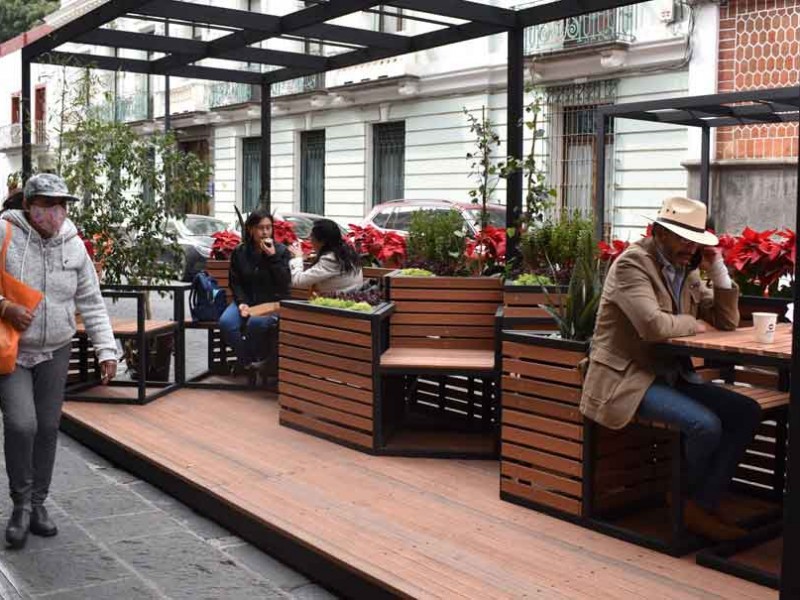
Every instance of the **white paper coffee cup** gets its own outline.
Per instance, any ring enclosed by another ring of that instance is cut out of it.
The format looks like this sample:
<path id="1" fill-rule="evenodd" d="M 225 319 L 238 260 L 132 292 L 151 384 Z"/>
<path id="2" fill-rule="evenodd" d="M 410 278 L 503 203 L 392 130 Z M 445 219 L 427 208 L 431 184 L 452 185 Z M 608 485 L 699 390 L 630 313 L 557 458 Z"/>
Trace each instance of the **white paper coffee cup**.
<path id="1" fill-rule="evenodd" d="M 757 343 L 773 343 L 777 320 L 778 315 L 774 313 L 758 312 L 752 313 L 755 332 L 755 338 Z"/>

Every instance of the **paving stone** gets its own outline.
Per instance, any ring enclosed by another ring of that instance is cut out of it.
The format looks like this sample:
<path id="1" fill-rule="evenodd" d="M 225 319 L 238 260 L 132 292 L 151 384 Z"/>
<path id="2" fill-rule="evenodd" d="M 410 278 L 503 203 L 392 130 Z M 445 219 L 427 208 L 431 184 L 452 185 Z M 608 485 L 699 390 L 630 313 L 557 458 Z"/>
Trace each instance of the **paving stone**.
<path id="1" fill-rule="evenodd" d="M 93 538 L 105 543 L 111 543 L 128 539 L 134 539 L 163 534 L 167 532 L 180 529 L 180 525 L 168 515 L 162 511 L 155 509 L 148 512 L 120 515 L 82 521 L 81 524 Z"/>
<path id="2" fill-rule="evenodd" d="M 246 543 L 239 546 L 225 548 L 225 552 L 230 555 L 236 560 L 264 577 L 278 587 L 284 590 L 290 590 L 310 583 L 308 578 L 258 549 L 250 544 Z"/>
<path id="3" fill-rule="evenodd" d="M 58 451 L 51 486 L 51 490 L 58 493 L 67 492 L 86 488 L 103 486 L 108 484 L 108 480 L 101 475 L 96 469 L 90 467 L 85 459 L 71 451 Z"/>
<path id="4" fill-rule="evenodd" d="M 62 508 L 78 521 L 108 516 L 145 512 L 151 509 L 150 505 L 124 486 L 110 484 L 105 486 L 61 494 L 57 495 L 57 501 Z"/>
<path id="5" fill-rule="evenodd" d="M 126 485 L 126 487 L 140 496 L 158 506 L 165 505 L 172 505 L 181 504 L 180 502 L 160 489 L 145 481 L 136 481 Z"/>
<path id="6" fill-rule="evenodd" d="M 58 518 L 54 515 L 52 516 L 59 530 L 58 535 L 48 538 L 29 534 L 25 547 L 21 550 L 13 550 L 8 548 L 3 544 L 0 550 L 0 560 L 5 560 L 7 556 L 12 554 L 31 553 L 47 551 L 64 551 L 74 546 L 85 546 L 94 542 L 80 526 L 62 516 Z M 4 532 L 5 520 L 2 524 Z"/>
<path id="7" fill-rule="evenodd" d="M 112 550 L 146 579 L 153 582 L 168 596 L 175 599 L 215 599 L 285 598 L 283 594 L 275 587 L 241 567 L 227 555 L 210 547 L 201 540 L 187 532 L 179 532 L 137 540 L 126 540 L 109 545 Z"/>
<path id="8" fill-rule="evenodd" d="M 166 598 L 157 591 L 150 588 L 145 582 L 133 577 L 129 577 L 121 580 L 107 582 L 95 585 L 43 595 L 36 597 L 51 600 L 108 600 L 113 598 L 121 600 L 148 600 Z"/>
<path id="9" fill-rule="evenodd" d="M 130 574 L 125 567 L 109 553 L 93 544 L 71 546 L 36 552 L 28 552 L 4 553 L 3 558 L 4 565 L 15 581 L 22 584 L 25 591 L 31 594 L 39 594 L 75 588 L 104 582 L 110 579 L 119 579 Z"/>
<path id="10" fill-rule="evenodd" d="M 230 532 L 215 522 L 202 516 L 194 511 L 189 507 L 180 503 L 173 503 L 175 504 L 165 505 L 160 507 L 178 521 L 203 539 L 208 540 L 223 538 L 230 536 Z"/>
<path id="11" fill-rule="evenodd" d="M 295 589 L 291 591 L 290 596 L 293 600 L 335 600 L 339 598 L 317 584 L 310 584 Z"/>

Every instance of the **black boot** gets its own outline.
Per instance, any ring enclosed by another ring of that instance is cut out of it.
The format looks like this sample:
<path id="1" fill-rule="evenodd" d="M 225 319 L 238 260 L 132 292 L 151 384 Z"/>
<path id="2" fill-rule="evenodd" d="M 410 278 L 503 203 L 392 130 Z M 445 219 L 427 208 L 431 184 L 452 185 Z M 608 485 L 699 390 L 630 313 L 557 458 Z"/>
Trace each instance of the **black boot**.
<path id="1" fill-rule="evenodd" d="M 15 549 L 19 549 L 23 548 L 26 542 L 30 525 L 31 513 L 30 509 L 21 507 L 15 507 L 8 522 L 6 530 L 6 539 L 8 546 Z"/>
<path id="2" fill-rule="evenodd" d="M 54 523 L 50 518 L 44 506 L 38 505 L 33 507 L 30 519 L 30 532 L 35 535 L 45 537 L 50 537 L 54 536 L 58 533 L 58 529 Z"/>

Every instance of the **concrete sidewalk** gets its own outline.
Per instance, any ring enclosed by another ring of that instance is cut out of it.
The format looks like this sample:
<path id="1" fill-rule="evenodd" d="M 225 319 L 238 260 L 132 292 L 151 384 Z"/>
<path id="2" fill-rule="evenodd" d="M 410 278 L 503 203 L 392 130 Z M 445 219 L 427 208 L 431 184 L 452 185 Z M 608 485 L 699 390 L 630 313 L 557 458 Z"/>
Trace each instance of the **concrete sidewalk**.
<path id="1" fill-rule="evenodd" d="M 0 543 L 0 598 L 51 598 L 61 600 L 123 599 L 247 599 L 276 598 L 325 600 L 336 597 L 325 590 L 154 487 L 119 469 L 72 439 L 61 434 L 51 494 L 47 507 L 59 528 L 58 536 L 47 539 L 29 536 L 26 547 L 20 551 L 5 550 L 4 538 Z M 206 356 L 204 332 L 194 331 L 187 345 L 189 373 L 203 371 Z M 0 475 L 0 526 L 3 533 L 11 508 L 5 472 Z M 171 301 L 154 296 L 154 313 L 165 318 L 171 318 Z M 127 314 L 120 304 L 111 307 L 111 313 Z"/>
<path id="2" fill-rule="evenodd" d="M 95 599 L 250 599 L 265 598 L 326 599 L 335 597 L 297 573 L 150 485 L 117 468 L 62 433 L 51 495 L 47 507 L 59 527 L 59 536 L 47 539 L 29 535 L 27 546 L 21 551 L 0 549 L 0 594 L 4 598 L 43 598 L 84 600 Z M 10 512 L 6 476 L 0 477 L 0 517 L 3 529 Z"/>

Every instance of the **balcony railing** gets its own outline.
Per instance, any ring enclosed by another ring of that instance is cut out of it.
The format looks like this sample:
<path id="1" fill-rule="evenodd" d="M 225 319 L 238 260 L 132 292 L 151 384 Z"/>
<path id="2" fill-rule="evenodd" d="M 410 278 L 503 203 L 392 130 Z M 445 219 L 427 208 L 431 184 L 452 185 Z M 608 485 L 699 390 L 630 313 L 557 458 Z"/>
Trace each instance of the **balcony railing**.
<path id="1" fill-rule="evenodd" d="M 634 6 L 627 6 L 614 9 L 610 9 L 528 28 L 525 33 L 525 55 L 535 55 L 616 42 L 631 43 L 634 39 L 634 32 L 636 11 Z"/>
<path id="2" fill-rule="evenodd" d="M 0 150 L 8 150 L 20 148 L 22 143 L 22 127 L 20 123 L 0 127 Z M 43 146 L 47 144 L 47 138 L 46 123 L 43 121 L 37 121 L 31 138 L 31 143 L 36 146 Z"/>
<path id="3" fill-rule="evenodd" d="M 215 83 L 210 88 L 208 102 L 211 109 L 242 104 L 250 102 L 260 102 L 261 97 L 260 88 L 254 85 L 239 83 Z"/>
<path id="4" fill-rule="evenodd" d="M 272 96 L 283 96 L 299 94 L 311 92 L 325 89 L 325 73 L 320 73 L 291 80 L 279 82 L 272 85 Z"/>

